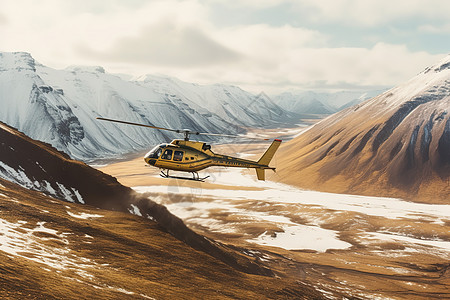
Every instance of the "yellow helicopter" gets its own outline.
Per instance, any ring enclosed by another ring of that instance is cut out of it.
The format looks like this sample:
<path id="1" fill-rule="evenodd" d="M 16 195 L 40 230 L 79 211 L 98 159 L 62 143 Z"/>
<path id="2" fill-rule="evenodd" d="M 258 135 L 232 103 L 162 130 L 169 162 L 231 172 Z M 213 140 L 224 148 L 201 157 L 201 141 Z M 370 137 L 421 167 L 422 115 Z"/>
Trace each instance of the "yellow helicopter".
<path id="1" fill-rule="evenodd" d="M 150 128 L 175 132 L 184 134 L 184 140 L 178 139 L 172 140 L 171 143 L 165 143 L 157 145 L 144 156 L 145 162 L 149 165 L 162 169 L 160 175 L 165 178 L 173 178 L 199 181 L 203 181 L 210 176 L 200 178 L 197 172 L 206 168 L 213 166 L 217 166 L 247 168 L 255 168 L 258 180 L 265 180 L 265 170 L 268 169 L 275 171 L 275 168 L 268 166 L 270 162 L 282 141 L 276 138 L 258 161 L 248 160 L 220 154 L 216 154 L 211 150 L 211 146 L 203 142 L 189 140 L 190 135 L 203 135 L 233 137 L 236 136 L 222 134 L 204 133 L 189 130 L 189 129 L 178 130 L 118 120 L 97 117 L 96 119 L 100 120 Z M 170 170 L 188 172 L 193 174 L 192 178 L 173 176 L 168 175 Z"/>

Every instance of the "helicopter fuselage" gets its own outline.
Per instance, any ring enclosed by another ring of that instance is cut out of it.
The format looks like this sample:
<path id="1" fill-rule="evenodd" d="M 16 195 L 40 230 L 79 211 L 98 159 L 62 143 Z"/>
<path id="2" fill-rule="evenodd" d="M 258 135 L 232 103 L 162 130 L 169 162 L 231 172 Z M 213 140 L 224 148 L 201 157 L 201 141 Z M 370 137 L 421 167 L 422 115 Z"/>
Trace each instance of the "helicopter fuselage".
<path id="1" fill-rule="evenodd" d="M 147 153 L 144 158 L 145 162 L 150 165 L 162 169 L 191 172 L 196 172 L 212 166 L 221 166 L 230 167 L 249 168 L 272 169 L 266 165 L 253 161 L 220 154 L 216 154 L 211 151 L 211 146 L 203 142 L 179 140 L 177 139 L 168 144 L 160 144 Z"/>

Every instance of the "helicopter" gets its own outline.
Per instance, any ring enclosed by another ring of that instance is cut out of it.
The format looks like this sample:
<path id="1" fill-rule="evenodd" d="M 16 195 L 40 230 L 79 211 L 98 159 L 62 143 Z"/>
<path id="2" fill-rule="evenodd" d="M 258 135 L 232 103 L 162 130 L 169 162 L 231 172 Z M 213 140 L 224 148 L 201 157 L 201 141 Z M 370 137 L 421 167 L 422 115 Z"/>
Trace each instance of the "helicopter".
<path id="1" fill-rule="evenodd" d="M 183 134 L 185 139 L 175 139 L 168 143 L 163 143 L 156 146 L 147 153 L 144 157 L 144 161 L 149 165 L 161 169 L 160 176 L 166 178 L 172 178 L 199 181 L 204 182 L 209 176 L 204 177 L 200 177 L 197 172 L 212 166 L 216 166 L 246 168 L 255 168 L 258 180 L 265 180 L 265 170 L 269 169 L 275 171 L 275 167 L 269 167 L 269 163 L 283 140 L 275 139 L 258 161 L 253 161 L 215 153 L 211 150 L 211 146 L 202 141 L 190 141 L 190 135 L 206 135 L 213 136 L 236 137 L 232 135 L 209 133 L 205 133 L 193 131 L 186 129 L 179 130 L 142 124 L 119 120 L 98 117 L 95 119 L 106 121 L 150 128 L 169 131 Z M 192 173 L 193 178 L 168 175 L 170 170 L 187 172 Z"/>

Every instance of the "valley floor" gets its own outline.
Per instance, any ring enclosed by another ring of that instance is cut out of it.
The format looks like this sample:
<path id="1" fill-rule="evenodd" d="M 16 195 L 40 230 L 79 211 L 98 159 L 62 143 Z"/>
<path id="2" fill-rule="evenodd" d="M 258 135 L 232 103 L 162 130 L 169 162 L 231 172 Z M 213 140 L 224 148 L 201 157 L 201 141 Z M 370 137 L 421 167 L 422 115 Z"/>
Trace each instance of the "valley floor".
<path id="1" fill-rule="evenodd" d="M 276 173 L 267 173 L 267 182 L 257 181 L 254 170 L 211 168 L 201 173 L 211 177 L 204 182 L 159 178 L 159 170 L 146 166 L 142 157 L 105 166 L 101 170 L 116 177 L 122 184 L 133 187 L 138 192 L 147 193 L 153 200 L 163 204 L 195 231 L 216 240 L 248 249 L 245 254 L 260 260 L 283 276 L 307 282 L 330 298 L 340 297 L 411 299 L 450 298 L 450 205 L 419 204 L 396 199 L 324 193 L 304 190 L 278 183 Z M 263 152 L 267 144 L 249 144 L 245 145 L 223 145 L 213 148 L 215 152 L 241 156 L 247 158 Z M 276 156 L 272 164 L 276 166 Z"/>

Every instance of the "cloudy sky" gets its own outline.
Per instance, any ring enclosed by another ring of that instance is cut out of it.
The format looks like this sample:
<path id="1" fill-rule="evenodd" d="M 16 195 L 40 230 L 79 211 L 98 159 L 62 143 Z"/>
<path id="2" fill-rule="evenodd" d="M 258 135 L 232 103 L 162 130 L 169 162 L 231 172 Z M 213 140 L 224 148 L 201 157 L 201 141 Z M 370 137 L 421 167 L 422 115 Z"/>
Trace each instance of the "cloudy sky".
<path id="1" fill-rule="evenodd" d="M 0 0 L 0 51 L 28 51 L 37 61 L 54 68 L 64 68 L 70 65 L 101 65 L 110 73 L 126 73 L 136 76 L 149 73 L 174 76 L 186 81 L 205 84 L 218 82 L 237 85 L 252 92 L 264 91 L 271 94 L 294 89 L 315 90 L 366 89 L 395 86 L 407 80 L 428 66 L 437 62 L 450 53 L 450 1 L 442 0 L 174 0 Z"/>

